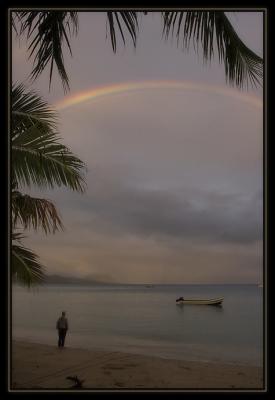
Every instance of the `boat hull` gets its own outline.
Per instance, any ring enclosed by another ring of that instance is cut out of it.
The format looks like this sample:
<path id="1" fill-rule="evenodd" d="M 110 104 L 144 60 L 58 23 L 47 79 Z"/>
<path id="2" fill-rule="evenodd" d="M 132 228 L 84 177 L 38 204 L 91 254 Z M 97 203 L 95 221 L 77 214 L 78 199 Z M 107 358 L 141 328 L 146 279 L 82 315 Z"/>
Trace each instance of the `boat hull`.
<path id="1" fill-rule="evenodd" d="M 223 298 L 217 298 L 213 299 L 187 299 L 176 301 L 176 304 L 181 305 L 187 304 L 196 305 L 221 305 L 223 301 Z"/>

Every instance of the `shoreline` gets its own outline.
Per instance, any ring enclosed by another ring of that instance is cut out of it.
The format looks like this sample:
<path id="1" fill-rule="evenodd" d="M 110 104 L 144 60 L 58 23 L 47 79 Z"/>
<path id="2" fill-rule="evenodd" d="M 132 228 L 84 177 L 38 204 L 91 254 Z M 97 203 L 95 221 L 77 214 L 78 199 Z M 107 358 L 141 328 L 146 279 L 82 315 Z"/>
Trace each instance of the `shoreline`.
<path id="1" fill-rule="evenodd" d="M 226 357 L 222 361 L 218 359 L 209 358 L 204 354 L 203 358 L 198 358 L 198 349 L 195 354 L 195 357 L 193 353 L 190 353 L 190 349 L 186 349 L 187 351 L 184 357 L 180 354 L 174 354 L 167 352 L 162 352 L 161 354 L 157 351 L 150 351 L 148 354 L 148 349 L 142 349 L 134 350 L 133 348 L 125 350 L 120 348 L 122 346 L 109 346 L 107 347 L 103 344 L 98 345 L 98 343 L 91 347 L 90 345 L 83 346 L 80 344 L 73 342 L 70 338 L 69 345 L 67 339 L 66 347 L 72 349 L 83 351 L 94 351 L 111 352 L 126 353 L 126 354 L 150 356 L 157 358 L 189 362 L 198 362 L 207 363 L 210 365 L 224 364 L 230 366 L 251 367 L 257 367 L 261 368 L 261 365 L 253 360 L 250 361 L 246 360 L 231 360 Z M 54 347 L 53 341 L 44 341 L 40 339 L 30 338 L 17 336 L 13 336 L 12 342 L 38 345 Z"/>
<path id="2" fill-rule="evenodd" d="M 188 361 L 115 351 L 99 350 L 87 350 L 80 348 L 67 347 L 60 349 L 55 346 L 18 340 L 13 340 L 11 358 L 11 391 L 24 390 L 63 389 L 67 390 L 72 388 L 72 382 L 66 377 L 77 375 L 79 379 L 84 380 L 82 390 L 101 390 L 150 389 L 154 390 L 176 389 L 181 390 L 208 389 L 232 390 L 237 389 L 246 390 L 264 390 L 263 379 L 263 367 L 199 361 Z"/>

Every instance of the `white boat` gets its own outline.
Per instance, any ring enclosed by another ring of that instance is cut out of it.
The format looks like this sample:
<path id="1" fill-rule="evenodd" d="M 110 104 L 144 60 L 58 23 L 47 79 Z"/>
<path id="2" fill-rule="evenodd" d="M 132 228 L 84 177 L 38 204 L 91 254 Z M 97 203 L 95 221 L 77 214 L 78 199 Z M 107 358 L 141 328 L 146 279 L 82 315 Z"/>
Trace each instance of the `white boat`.
<path id="1" fill-rule="evenodd" d="M 184 304 L 201 305 L 221 305 L 223 301 L 224 298 L 222 297 L 218 298 L 208 299 L 186 299 L 180 298 L 176 300 L 176 304 L 180 305 Z"/>

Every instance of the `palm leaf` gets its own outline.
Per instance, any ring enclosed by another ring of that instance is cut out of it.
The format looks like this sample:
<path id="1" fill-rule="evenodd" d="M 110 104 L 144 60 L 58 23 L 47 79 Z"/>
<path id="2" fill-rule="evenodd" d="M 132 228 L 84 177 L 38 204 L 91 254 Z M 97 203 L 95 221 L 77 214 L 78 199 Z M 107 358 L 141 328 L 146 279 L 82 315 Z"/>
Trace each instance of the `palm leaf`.
<path id="1" fill-rule="evenodd" d="M 34 184 L 40 187 L 51 187 L 64 185 L 73 190 L 83 192 L 85 189 L 85 183 L 82 172 L 85 167 L 84 163 L 79 159 L 64 145 L 60 143 L 60 137 L 53 129 L 55 125 L 55 113 L 51 111 L 39 97 L 32 92 L 28 93 L 20 87 L 13 88 L 12 100 L 15 102 L 12 105 L 12 174 L 17 184 L 25 185 L 29 186 Z"/>
<path id="2" fill-rule="evenodd" d="M 46 11 L 25 11 L 14 13 L 12 21 L 13 27 L 17 32 L 15 21 L 16 18 L 20 23 L 20 34 L 26 33 L 29 44 L 28 49 L 30 53 L 29 58 L 34 57 L 31 75 L 32 79 L 36 79 L 42 72 L 49 63 L 50 67 L 50 78 L 49 87 L 51 84 L 54 62 L 62 79 L 64 91 L 69 90 L 69 80 L 65 69 L 62 48 L 63 42 L 65 41 L 69 50 L 72 55 L 69 37 L 71 33 L 76 34 L 78 29 L 78 17 L 77 12 Z M 116 52 L 117 42 L 117 29 L 125 45 L 125 32 L 129 33 L 135 47 L 136 45 L 138 26 L 137 13 L 130 11 L 124 11 L 120 12 L 107 12 L 107 18 L 113 51 Z"/>
<path id="3" fill-rule="evenodd" d="M 124 30 L 130 34 L 134 47 L 136 46 L 137 35 L 138 27 L 137 12 L 132 12 L 127 11 L 119 12 L 113 12 L 107 11 L 107 19 L 109 28 L 109 32 L 111 40 L 113 51 L 116 52 L 117 42 L 117 28 L 119 32 L 125 46 L 125 35 Z"/>
<path id="4" fill-rule="evenodd" d="M 45 199 L 35 198 L 28 195 L 24 195 L 18 191 L 14 190 L 12 193 L 12 224 L 14 228 L 18 223 L 22 225 L 24 229 L 34 228 L 36 231 L 40 226 L 46 234 L 52 231 L 53 233 L 60 228 L 63 229 L 63 225 L 56 209 L 53 203 Z"/>
<path id="5" fill-rule="evenodd" d="M 33 91 L 26 92 L 26 90 L 23 84 L 19 84 L 17 85 L 13 85 L 11 94 L 12 114 L 12 132 L 13 136 L 19 132 L 28 128 L 33 125 L 39 124 L 40 128 L 50 131 L 56 128 L 57 124 L 57 113 L 53 111 L 45 101 Z"/>
<path id="6" fill-rule="evenodd" d="M 20 242 L 22 238 L 22 234 L 14 233 L 12 235 L 13 244 L 12 242 L 11 267 L 11 274 L 14 281 L 22 284 L 29 287 L 36 284 L 41 284 L 44 279 L 44 266 L 41 265 L 38 260 L 38 256 L 30 250 L 21 245 Z"/>
<path id="7" fill-rule="evenodd" d="M 16 21 L 19 21 L 18 12 L 12 12 L 11 15 L 11 24 L 14 31 L 17 37 L 19 34 L 16 24 Z"/>
<path id="8" fill-rule="evenodd" d="M 204 60 L 211 60 L 215 51 L 218 53 L 219 61 L 224 63 L 226 79 L 230 84 L 236 84 L 236 86 L 242 88 L 244 84 L 248 85 L 250 83 L 254 86 L 261 83 L 263 72 L 263 60 L 245 45 L 238 36 L 224 12 L 216 11 L 206 12 L 199 11 L 183 12 L 162 12 L 163 22 L 163 33 L 165 37 L 176 36 L 178 45 L 181 39 L 183 47 L 188 49 L 192 38 L 194 47 L 197 51 L 199 44 L 202 46 Z"/>
<path id="9" fill-rule="evenodd" d="M 58 142 L 59 138 L 56 134 L 47 133 L 40 137 L 41 131 L 35 126 L 25 131 L 22 135 L 18 135 L 12 142 L 12 172 L 14 173 L 16 181 L 27 186 L 34 184 L 40 187 L 51 187 L 63 185 L 77 191 L 82 192 L 85 190 L 85 182 L 81 172 L 84 167 L 83 162 L 76 157 L 63 145 Z"/>
<path id="10" fill-rule="evenodd" d="M 27 33 L 27 39 L 30 43 L 28 49 L 30 53 L 29 58 L 34 56 L 33 67 L 31 74 L 31 79 L 36 79 L 43 71 L 48 64 L 50 65 L 50 73 L 49 88 L 51 84 L 54 63 L 55 64 L 61 78 L 65 93 L 69 88 L 69 81 L 64 64 L 63 49 L 62 51 L 63 42 L 65 41 L 71 55 L 72 53 L 69 39 L 69 35 L 77 33 L 78 27 L 78 18 L 76 12 L 50 11 L 34 11 L 28 12 L 18 12 L 17 15 L 21 24 L 20 33 Z"/>

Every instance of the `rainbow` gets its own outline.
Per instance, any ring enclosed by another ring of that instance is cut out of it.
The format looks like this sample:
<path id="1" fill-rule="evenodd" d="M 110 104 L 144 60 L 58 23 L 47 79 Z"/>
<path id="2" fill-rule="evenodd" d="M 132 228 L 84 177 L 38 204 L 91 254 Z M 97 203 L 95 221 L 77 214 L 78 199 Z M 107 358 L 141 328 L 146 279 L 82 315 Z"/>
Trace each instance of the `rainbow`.
<path id="1" fill-rule="evenodd" d="M 96 100 L 100 98 L 115 95 L 142 91 L 147 90 L 163 89 L 172 90 L 181 90 L 197 92 L 204 92 L 227 96 L 228 96 L 260 108 L 262 107 L 262 100 L 256 96 L 244 94 L 245 93 L 232 89 L 219 86 L 196 83 L 191 81 L 160 80 L 153 81 L 149 81 L 133 82 L 128 82 L 96 87 L 70 95 L 61 100 L 55 104 L 56 110 L 62 110 L 87 101 Z"/>

